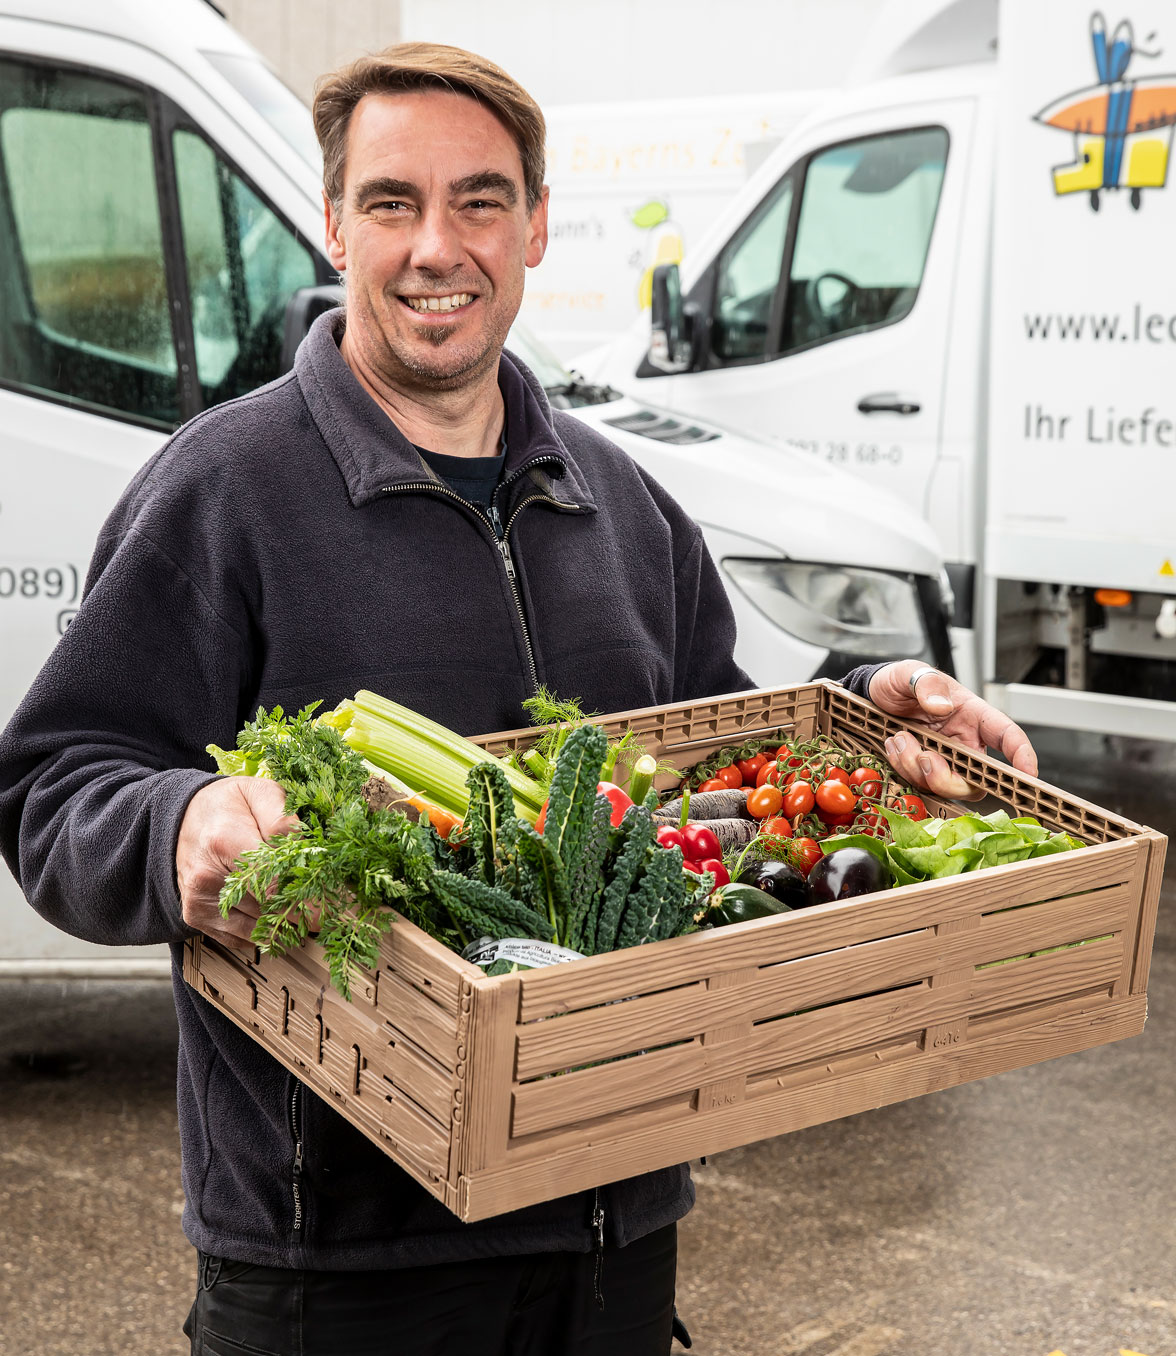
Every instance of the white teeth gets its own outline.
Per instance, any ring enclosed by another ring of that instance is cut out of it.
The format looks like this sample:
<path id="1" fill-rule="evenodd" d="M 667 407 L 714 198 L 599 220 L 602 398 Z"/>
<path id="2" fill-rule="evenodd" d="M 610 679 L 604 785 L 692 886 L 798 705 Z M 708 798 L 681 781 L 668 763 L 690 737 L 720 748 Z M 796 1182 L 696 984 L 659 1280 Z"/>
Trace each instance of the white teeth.
<path id="1" fill-rule="evenodd" d="M 464 293 L 441 297 L 405 297 L 404 299 L 411 308 L 419 312 L 432 311 L 449 311 L 473 301 L 473 295 Z"/>

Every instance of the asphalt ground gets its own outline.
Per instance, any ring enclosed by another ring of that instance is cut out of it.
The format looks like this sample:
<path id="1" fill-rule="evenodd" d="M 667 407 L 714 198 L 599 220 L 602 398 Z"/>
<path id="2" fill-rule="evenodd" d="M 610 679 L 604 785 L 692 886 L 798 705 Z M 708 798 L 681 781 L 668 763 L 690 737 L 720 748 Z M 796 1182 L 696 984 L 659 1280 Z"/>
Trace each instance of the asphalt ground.
<path id="1" fill-rule="evenodd" d="M 1161 906 L 1145 1035 L 713 1157 L 696 1171 L 699 1204 L 681 1227 L 679 1306 L 700 1356 L 1176 1356 L 1176 1186 L 1170 1137 L 1176 1114 L 1172 1052 L 1176 1035 L 1176 920 L 1170 874 Z M 179 1158 L 175 1106 L 175 1026 L 168 984 L 71 982 L 0 984 L 0 1356 L 179 1356 L 188 1349 L 180 1330 L 194 1284 L 194 1254 L 180 1232 Z M 1165 831 L 1176 797 L 1176 747 L 1036 731 L 1045 777 L 1110 809 Z"/>

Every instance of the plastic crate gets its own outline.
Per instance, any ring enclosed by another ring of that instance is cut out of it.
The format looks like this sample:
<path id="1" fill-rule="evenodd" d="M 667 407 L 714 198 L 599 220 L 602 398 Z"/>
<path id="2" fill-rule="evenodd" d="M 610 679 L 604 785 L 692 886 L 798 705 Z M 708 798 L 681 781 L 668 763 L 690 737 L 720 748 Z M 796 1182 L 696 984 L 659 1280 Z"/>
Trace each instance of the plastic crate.
<path id="1" fill-rule="evenodd" d="M 1166 838 L 928 732 L 920 733 L 956 770 L 1010 808 L 1094 845 L 1080 851 L 998 867 L 513 975 L 490 978 L 399 916 L 382 943 L 379 967 L 355 984 L 351 1004 L 334 993 L 318 946 L 249 962 L 200 937 L 187 943 L 184 978 L 463 1219 L 476 1219 L 1136 1034 L 1145 1024 L 1147 981 Z M 634 728 L 650 754 L 684 769 L 723 745 L 785 727 L 805 739 L 821 731 L 857 751 L 880 753 L 888 735 L 906 727 L 831 682 L 816 683 L 602 717 L 610 733 Z M 525 730 L 484 736 L 479 741 L 495 754 L 527 744 L 537 732 Z"/>

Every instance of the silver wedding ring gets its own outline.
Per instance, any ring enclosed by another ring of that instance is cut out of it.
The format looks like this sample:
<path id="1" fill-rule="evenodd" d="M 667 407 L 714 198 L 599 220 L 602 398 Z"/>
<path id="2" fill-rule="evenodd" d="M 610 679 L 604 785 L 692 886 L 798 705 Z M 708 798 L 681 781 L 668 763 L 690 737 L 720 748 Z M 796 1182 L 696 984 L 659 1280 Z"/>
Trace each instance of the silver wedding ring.
<path id="1" fill-rule="evenodd" d="M 914 695 L 917 682 L 922 678 L 930 674 L 934 674 L 939 671 L 934 668 L 926 666 L 917 669 L 912 673 L 909 679 L 910 690 Z"/>

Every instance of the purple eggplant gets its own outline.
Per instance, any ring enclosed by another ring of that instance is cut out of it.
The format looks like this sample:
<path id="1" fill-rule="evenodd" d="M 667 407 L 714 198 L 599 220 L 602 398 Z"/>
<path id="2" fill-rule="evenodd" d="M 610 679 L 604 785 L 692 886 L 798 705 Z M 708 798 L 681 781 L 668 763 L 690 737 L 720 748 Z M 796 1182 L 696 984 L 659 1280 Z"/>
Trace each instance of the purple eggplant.
<path id="1" fill-rule="evenodd" d="M 891 873 L 878 857 L 863 849 L 845 846 L 833 851 L 814 864 L 808 878 L 807 884 L 811 902 L 817 904 L 869 894 L 888 888 L 892 883 Z"/>
<path id="2" fill-rule="evenodd" d="M 760 889 L 791 909 L 801 908 L 810 903 L 805 879 L 794 867 L 785 862 L 776 860 L 764 860 L 739 872 L 738 881 Z"/>

